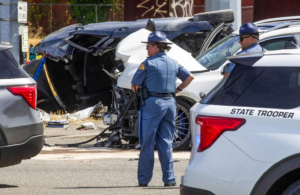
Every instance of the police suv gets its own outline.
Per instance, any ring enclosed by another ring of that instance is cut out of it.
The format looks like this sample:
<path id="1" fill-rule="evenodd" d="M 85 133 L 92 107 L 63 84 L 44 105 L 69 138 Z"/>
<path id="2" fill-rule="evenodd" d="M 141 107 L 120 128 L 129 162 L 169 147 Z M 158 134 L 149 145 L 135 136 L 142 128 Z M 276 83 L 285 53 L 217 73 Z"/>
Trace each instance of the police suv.
<path id="1" fill-rule="evenodd" d="M 300 63 L 300 49 L 294 50 L 283 50 L 262 52 L 229 57 L 228 59 L 236 65 L 229 77 L 223 80 L 198 103 L 193 106 L 190 111 L 191 126 L 192 140 L 192 150 L 190 163 L 181 179 L 180 194 L 185 195 L 195 194 L 200 195 L 276 195 L 290 195 L 299 194 L 300 190 Z"/>

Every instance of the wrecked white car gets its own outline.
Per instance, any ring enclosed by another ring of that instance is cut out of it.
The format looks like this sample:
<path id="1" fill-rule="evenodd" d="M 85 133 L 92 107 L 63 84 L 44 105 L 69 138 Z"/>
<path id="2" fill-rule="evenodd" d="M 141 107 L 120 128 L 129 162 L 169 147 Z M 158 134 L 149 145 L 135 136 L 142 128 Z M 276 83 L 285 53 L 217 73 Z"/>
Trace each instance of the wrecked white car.
<path id="1" fill-rule="evenodd" d="M 159 30 L 165 32 L 168 39 L 175 43 L 168 55 L 176 59 L 195 74 L 209 71 L 195 61 L 193 57 L 206 50 L 209 46 L 225 37 L 233 31 L 230 25 L 234 20 L 232 10 L 223 11 L 196 15 L 192 18 L 160 18 L 152 20 L 140 20 L 133 22 L 108 22 L 83 26 L 79 25 L 70 26 L 51 34 L 38 44 L 34 51 L 38 53 L 44 53 L 49 56 L 37 82 L 38 90 L 38 98 L 37 107 L 48 112 L 64 109 L 69 112 L 81 110 L 93 106 L 100 102 L 108 108 L 108 113 L 103 120 L 109 124 L 118 121 L 104 137 L 108 138 L 104 146 L 116 146 L 125 141 L 130 145 L 136 144 L 138 139 L 138 119 L 139 101 L 138 97 L 131 99 L 134 95 L 128 86 L 136 69 L 136 65 L 143 61 L 147 57 L 145 46 L 141 41 L 146 40 L 149 32 L 155 30 Z M 199 99 L 198 94 L 193 92 L 193 88 L 189 87 L 177 96 L 177 130 L 174 139 L 174 149 L 185 149 L 189 147 L 190 140 L 189 121 L 189 109 Z M 40 61 L 34 61 L 23 68 L 32 76 L 35 74 Z M 141 37 L 133 33 L 146 27 L 149 31 L 141 30 Z"/>

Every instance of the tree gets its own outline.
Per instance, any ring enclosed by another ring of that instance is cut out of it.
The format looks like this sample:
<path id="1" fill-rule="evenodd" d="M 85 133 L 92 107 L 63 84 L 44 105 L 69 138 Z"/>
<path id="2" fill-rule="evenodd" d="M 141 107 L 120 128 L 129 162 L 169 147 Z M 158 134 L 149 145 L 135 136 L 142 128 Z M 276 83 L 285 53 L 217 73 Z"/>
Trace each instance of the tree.
<path id="1" fill-rule="evenodd" d="M 69 0 L 70 5 L 71 4 L 80 4 L 84 5 L 85 4 L 97 4 L 97 22 L 105 22 L 109 20 L 110 9 L 111 10 L 112 9 L 117 12 L 121 11 L 115 5 L 120 3 L 124 3 L 124 0 Z M 91 6 L 85 5 L 87 6 L 71 6 L 72 15 L 73 19 L 76 19 L 78 23 L 84 23 L 83 18 L 85 15 L 85 24 L 94 23 L 96 23 L 96 6 Z M 105 6 L 109 4 L 111 5 L 109 6 Z"/>

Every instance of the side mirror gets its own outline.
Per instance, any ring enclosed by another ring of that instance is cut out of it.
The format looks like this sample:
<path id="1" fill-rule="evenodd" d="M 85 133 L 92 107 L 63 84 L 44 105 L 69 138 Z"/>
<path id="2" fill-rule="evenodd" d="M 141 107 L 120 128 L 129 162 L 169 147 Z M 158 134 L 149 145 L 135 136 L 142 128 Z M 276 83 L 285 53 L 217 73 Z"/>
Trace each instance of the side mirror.
<path id="1" fill-rule="evenodd" d="M 204 92 L 200 92 L 199 95 L 202 100 L 204 98 L 206 94 Z"/>
<path id="2" fill-rule="evenodd" d="M 221 73 L 221 75 L 225 75 L 226 72 L 230 64 L 230 63 L 225 64 L 227 65 L 222 66 Z"/>

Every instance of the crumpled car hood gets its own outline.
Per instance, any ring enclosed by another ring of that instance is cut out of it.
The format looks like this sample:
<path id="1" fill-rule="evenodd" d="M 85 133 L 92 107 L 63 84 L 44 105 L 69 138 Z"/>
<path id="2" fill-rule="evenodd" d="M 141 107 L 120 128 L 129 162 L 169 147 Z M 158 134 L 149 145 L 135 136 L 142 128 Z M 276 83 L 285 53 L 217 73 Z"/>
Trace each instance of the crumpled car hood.
<path id="1" fill-rule="evenodd" d="M 75 35 L 79 35 L 81 34 L 95 36 L 99 36 L 117 38 L 123 38 L 136 31 L 146 27 L 148 19 L 144 19 L 142 20 L 133 21 L 129 22 L 107 22 L 90 24 L 83 26 L 80 24 L 75 24 L 61 29 L 49 35 L 43 40 L 35 47 L 35 52 L 40 54 L 44 52 L 48 54 L 53 58 L 63 59 L 67 51 L 69 46 L 67 45 L 62 46 L 64 43 L 63 39 L 69 39 Z M 156 30 L 162 31 L 166 33 L 167 38 L 171 40 L 184 33 L 195 33 L 201 31 L 210 30 L 214 28 L 209 22 L 205 21 L 194 21 L 190 18 L 157 18 L 153 19 L 155 24 Z"/>
<path id="2" fill-rule="evenodd" d="M 69 37 L 70 35 L 71 34 L 75 32 L 80 28 L 82 27 L 82 24 L 75 24 L 63 28 L 50 34 L 44 39 L 35 46 L 34 51 L 35 52 L 41 54 L 44 52 L 49 54 L 54 57 L 61 57 L 65 55 L 65 50 L 63 49 L 59 49 L 59 46 L 64 39 Z"/>
<path id="3" fill-rule="evenodd" d="M 122 73 L 118 79 L 117 84 L 119 87 L 131 89 L 131 81 L 138 67 L 147 57 L 146 44 L 140 42 L 147 40 L 148 36 L 151 32 L 145 29 L 142 29 L 128 36 L 120 42 L 116 48 L 116 60 L 122 60 L 125 67 L 125 69 Z M 171 44 L 172 49 L 166 53 L 168 56 L 178 61 L 179 64 L 183 66 L 190 71 L 206 71 L 207 69 L 198 63 L 191 55 L 191 54 L 181 48 L 175 44 Z"/>

